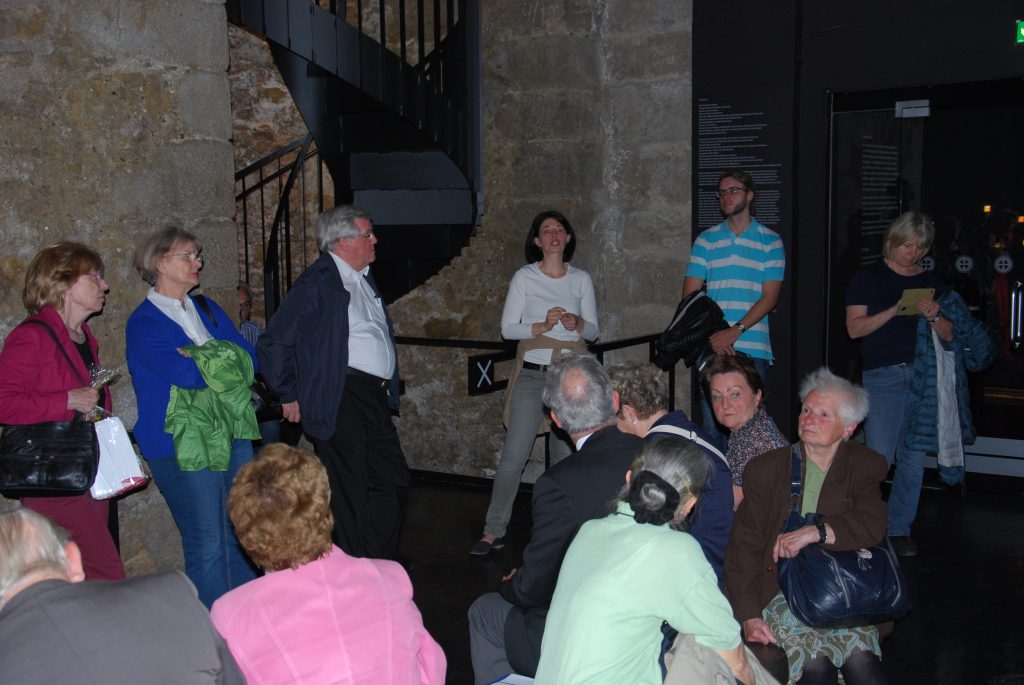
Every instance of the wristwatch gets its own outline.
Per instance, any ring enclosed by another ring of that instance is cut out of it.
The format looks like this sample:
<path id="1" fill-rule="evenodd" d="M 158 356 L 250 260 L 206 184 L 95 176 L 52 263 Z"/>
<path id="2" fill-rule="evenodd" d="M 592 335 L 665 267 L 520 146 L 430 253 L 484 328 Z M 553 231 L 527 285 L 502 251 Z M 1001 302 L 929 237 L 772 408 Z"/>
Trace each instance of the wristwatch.
<path id="1" fill-rule="evenodd" d="M 816 525 L 819 535 L 819 544 L 824 544 L 827 539 L 827 530 L 824 523 L 816 523 Z"/>
<path id="2" fill-rule="evenodd" d="M 746 328 L 740 321 L 733 325 L 738 328 L 741 334 L 745 332 Z"/>

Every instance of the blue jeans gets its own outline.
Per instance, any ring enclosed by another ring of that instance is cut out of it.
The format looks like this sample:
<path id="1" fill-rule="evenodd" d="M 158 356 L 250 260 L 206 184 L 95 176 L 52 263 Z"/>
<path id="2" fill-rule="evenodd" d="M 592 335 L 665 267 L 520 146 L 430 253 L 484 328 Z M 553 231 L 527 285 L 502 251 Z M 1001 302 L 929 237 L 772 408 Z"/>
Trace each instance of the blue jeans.
<path id="1" fill-rule="evenodd" d="M 705 394 L 705 384 L 698 373 L 698 394 L 702 425 L 715 441 L 723 453 L 726 451 L 727 439 L 727 434 L 723 432 L 717 423 L 709 399 Z M 767 386 L 767 377 L 770 367 L 770 360 L 750 357 L 754 364 L 761 378 L 762 385 Z"/>
<path id="2" fill-rule="evenodd" d="M 234 477 L 242 465 L 253 459 L 252 441 L 235 439 L 233 443 L 229 469 L 224 472 L 215 472 L 205 469 L 198 471 L 180 471 L 175 457 L 147 460 L 154 479 L 165 499 L 181 535 L 187 576 L 197 588 L 199 599 L 209 608 L 215 600 L 228 591 L 257 577 L 256 570 L 244 553 L 235 535 L 228 516 L 226 500 Z"/>
<path id="3" fill-rule="evenodd" d="M 909 535 L 911 526 L 915 518 L 923 479 L 924 452 L 906 449 L 903 445 L 905 426 L 905 404 L 908 397 L 912 378 L 912 367 L 908 365 L 893 365 L 863 371 L 863 384 L 870 396 L 870 411 L 865 427 L 866 446 L 884 455 L 890 466 L 895 458 L 896 467 L 888 502 L 888 535 L 893 536 Z"/>
<path id="4" fill-rule="evenodd" d="M 539 430 L 545 415 L 545 407 L 541 396 L 545 382 L 545 372 L 522 368 L 516 379 L 509 404 L 508 428 L 500 460 L 495 473 L 491 499 L 486 517 L 484 533 L 500 537 L 504 536 L 511 514 L 523 471 L 532 451 Z M 573 447 L 561 437 L 563 433 L 552 424 L 552 429 L 547 435 L 547 446 L 552 466 L 571 454 Z"/>
<path id="5" fill-rule="evenodd" d="M 280 431 L 281 419 L 275 419 L 273 420 L 259 423 L 258 427 L 261 437 L 259 442 L 261 447 L 270 444 L 280 442 Z"/>

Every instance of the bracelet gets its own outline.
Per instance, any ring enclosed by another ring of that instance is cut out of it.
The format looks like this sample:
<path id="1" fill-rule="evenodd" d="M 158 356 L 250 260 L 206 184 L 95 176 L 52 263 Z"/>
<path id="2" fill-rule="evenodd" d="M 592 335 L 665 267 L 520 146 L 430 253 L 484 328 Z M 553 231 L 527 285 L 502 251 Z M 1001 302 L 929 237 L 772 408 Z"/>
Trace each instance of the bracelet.
<path id="1" fill-rule="evenodd" d="M 937 314 L 935 316 L 930 318 L 926 318 L 927 323 L 934 323 L 938 321 L 941 315 Z"/>
<path id="2" fill-rule="evenodd" d="M 827 530 L 824 523 L 817 523 L 816 525 L 819 535 L 819 544 L 824 544 L 827 540 Z"/>

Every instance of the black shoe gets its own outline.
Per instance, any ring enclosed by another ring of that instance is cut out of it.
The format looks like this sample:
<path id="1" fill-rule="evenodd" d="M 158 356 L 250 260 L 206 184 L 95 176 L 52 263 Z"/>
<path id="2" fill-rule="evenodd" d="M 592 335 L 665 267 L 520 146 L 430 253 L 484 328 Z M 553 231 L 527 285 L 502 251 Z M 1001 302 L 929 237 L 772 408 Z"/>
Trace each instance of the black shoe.
<path id="1" fill-rule="evenodd" d="M 504 537 L 499 537 L 492 542 L 482 539 L 478 540 L 471 548 L 469 552 L 471 556 L 486 556 L 493 550 L 501 550 L 504 546 Z"/>
<path id="2" fill-rule="evenodd" d="M 891 536 L 889 539 L 897 556 L 902 557 L 915 557 L 918 553 L 918 548 L 909 535 L 900 535 L 898 536 Z"/>

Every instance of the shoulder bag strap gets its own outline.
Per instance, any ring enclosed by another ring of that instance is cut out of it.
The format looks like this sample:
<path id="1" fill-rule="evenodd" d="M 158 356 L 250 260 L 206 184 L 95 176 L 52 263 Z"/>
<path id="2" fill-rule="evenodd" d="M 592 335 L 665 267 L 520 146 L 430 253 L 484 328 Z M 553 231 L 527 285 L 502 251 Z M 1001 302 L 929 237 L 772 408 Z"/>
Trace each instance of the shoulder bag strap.
<path id="1" fill-rule="evenodd" d="M 193 296 L 194 300 L 208 317 L 212 325 L 215 327 L 217 326 L 216 319 L 204 295 L 201 294 Z"/>
<path id="2" fill-rule="evenodd" d="M 26 324 L 31 324 L 40 326 L 44 328 L 53 340 L 57 348 L 62 354 L 77 377 L 86 387 L 91 387 L 91 382 L 84 379 L 50 326 L 44 322 L 35 319 L 30 319 L 22 323 Z M 84 415 L 76 410 L 75 415 L 80 420 Z"/>
<path id="3" fill-rule="evenodd" d="M 49 325 L 39 320 L 32 319 L 24 322 L 24 324 L 31 324 L 43 327 L 48 333 L 53 340 L 57 348 L 68 362 L 77 377 L 87 386 L 91 386 L 91 382 L 85 380 L 69 356 L 53 330 Z"/>
<path id="4" fill-rule="evenodd" d="M 801 460 L 799 450 L 799 444 L 792 444 L 791 455 L 791 513 L 799 516 L 799 509 L 802 490 L 801 473 Z"/>
<path id="5" fill-rule="evenodd" d="M 703 439 L 693 431 L 680 428 L 676 426 L 663 424 L 651 427 L 647 433 L 661 433 L 675 435 L 691 441 L 709 451 L 728 465 L 728 460 L 717 447 Z"/>

